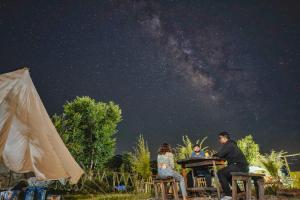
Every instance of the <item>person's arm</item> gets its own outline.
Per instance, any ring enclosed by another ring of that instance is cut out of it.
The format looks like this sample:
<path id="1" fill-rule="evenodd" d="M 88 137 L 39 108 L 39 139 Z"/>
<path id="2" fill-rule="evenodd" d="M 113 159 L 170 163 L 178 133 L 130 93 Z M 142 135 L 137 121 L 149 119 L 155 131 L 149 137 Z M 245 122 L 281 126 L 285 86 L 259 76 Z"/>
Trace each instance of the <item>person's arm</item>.
<path id="1" fill-rule="evenodd" d="M 215 154 L 212 156 L 222 158 L 228 154 L 231 150 L 232 149 L 232 145 L 230 144 L 224 144 L 220 150 L 221 151 L 219 151 Z"/>

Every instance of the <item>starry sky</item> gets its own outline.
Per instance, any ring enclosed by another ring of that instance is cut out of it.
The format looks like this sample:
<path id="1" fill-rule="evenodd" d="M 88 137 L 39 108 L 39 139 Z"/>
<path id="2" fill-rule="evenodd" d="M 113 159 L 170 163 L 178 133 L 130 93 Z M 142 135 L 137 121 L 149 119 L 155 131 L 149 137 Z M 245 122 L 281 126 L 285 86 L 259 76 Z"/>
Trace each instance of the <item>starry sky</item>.
<path id="1" fill-rule="evenodd" d="M 114 101 L 123 109 L 123 120 L 118 127 L 117 140 L 117 153 L 131 151 L 138 135 L 143 133 L 153 155 L 161 142 L 167 142 L 174 146 L 181 142 L 182 135 L 187 134 L 194 140 L 208 135 L 207 144 L 217 149 L 217 133 L 225 130 L 230 132 L 236 140 L 251 133 L 264 152 L 283 149 L 291 153 L 300 152 L 300 122 L 300 4 L 298 0 L 278 1 L 231 1 L 191 0 L 181 1 L 169 0 L 153 1 L 149 0 L 73 1 L 24 1 L 0 0 L 0 73 L 8 72 L 26 66 L 30 68 L 32 78 L 49 114 L 62 113 L 62 104 L 79 96 L 87 95 L 100 101 Z"/>

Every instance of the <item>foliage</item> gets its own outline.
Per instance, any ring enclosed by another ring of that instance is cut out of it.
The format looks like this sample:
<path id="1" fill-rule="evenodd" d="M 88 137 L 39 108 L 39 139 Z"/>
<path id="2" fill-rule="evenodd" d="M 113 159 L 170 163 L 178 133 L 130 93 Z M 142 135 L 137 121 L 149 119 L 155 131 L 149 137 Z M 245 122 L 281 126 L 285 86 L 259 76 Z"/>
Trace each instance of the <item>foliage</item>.
<path id="1" fill-rule="evenodd" d="M 259 145 L 254 141 L 252 135 L 249 135 L 237 141 L 237 144 L 238 146 L 244 154 L 247 160 L 250 165 L 254 165 L 257 164 L 258 159 L 260 155 L 259 149 Z"/>
<path id="2" fill-rule="evenodd" d="M 120 167 L 120 171 L 122 172 L 126 172 L 131 173 L 132 171 L 132 167 L 133 169 L 131 161 L 131 154 L 129 153 L 124 153 L 122 156 L 122 163 Z"/>
<path id="3" fill-rule="evenodd" d="M 292 171 L 294 172 L 290 172 L 291 177 L 293 182 L 292 186 L 293 188 L 297 188 L 300 189 L 300 172 L 298 171 Z"/>
<path id="4" fill-rule="evenodd" d="M 141 134 L 138 138 L 137 145 L 134 150 L 134 151 L 131 155 L 131 159 L 132 171 L 145 179 L 149 178 L 151 176 L 150 157 L 150 152 L 147 144 L 144 139 L 142 135 Z"/>
<path id="5" fill-rule="evenodd" d="M 108 171 L 121 172 L 126 173 L 130 173 L 132 172 L 131 153 L 127 152 L 126 152 L 121 155 L 116 155 L 111 158 L 105 165 L 105 169 Z"/>
<path id="6" fill-rule="evenodd" d="M 121 120 L 121 110 L 118 105 L 117 105 L 112 102 L 107 103 L 97 102 L 89 97 L 77 97 L 74 101 L 68 102 L 64 105 L 64 112 L 60 115 L 54 115 L 52 119 L 56 128 L 60 134 L 67 147 L 78 162 L 82 164 L 85 169 L 93 170 L 96 169 L 102 169 L 107 161 L 113 156 L 116 142 L 114 136 L 117 131 L 117 125 Z"/>
<path id="7" fill-rule="evenodd" d="M 115 155 L 109 159 L 105 165 L 105 170 L 108 171 L 120 172 L 120 168 L 122 164 L 122 155 Z"/>
<path id="8" fill-rule="evenodd" d="M 267 174 L 268 175 L 272 177 L 274 183 L 277 184 L 281 184 L 281 176 L 282 178 L 281 170 L 284 165 L 284 163 L 283 156 L 287 153 L 283 151 L 276 152 L 273 149 L 270 154 L 261 155 L 259 161 L 260 166 L 266 170 Z"/>
<path id="9" fill-rule="evenodd" d="M 190 157 L 193 151 L 193 148 L 194 144 L 199 144 L 201 150 L 204 150 L 208 148 L 207 146 L 203 147 L 203 144 L 207 138 L 208 137 L 204 137 L 201 141 L 199 139 L 193 144 L 190 139 L 187 135 L 184 135 L 182 138 L 183 145 L 177 145 L 176 149 L 175 150 L 175 158 L 176 160 L 185 159 Z M 180 165 L 177 165 L 176 163 L 176 170 L 180 170 Z"/>

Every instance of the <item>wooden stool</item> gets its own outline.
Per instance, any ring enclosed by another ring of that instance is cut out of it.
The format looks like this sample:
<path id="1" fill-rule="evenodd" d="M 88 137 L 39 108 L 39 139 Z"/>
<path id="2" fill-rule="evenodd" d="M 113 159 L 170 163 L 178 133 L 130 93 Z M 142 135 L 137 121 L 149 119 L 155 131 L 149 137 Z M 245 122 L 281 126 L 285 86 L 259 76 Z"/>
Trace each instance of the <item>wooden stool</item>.
<path id="1" fill-rule="evenodd" d="M 172 188 L 173 196 L 174 196 L 174 200 L 179 200 L 178 193 L 177 183 L 175 179 L 173 177 L 169 177 L 165 179 L 158 178 L 154 179 L 154 185 L 155 195 L 155 199 L 159 200 L 159 188 L 160 188 L 162 200 L 166 200 L 167 198 L 167 191 L 165 186 L 169 183 Z"/>
<path id="2" fill-rule="evenodd" d="M 252 185 L 251 180 L 253 180 L 257 195 L 257 199 L 259 200 L 263 200 L 264 198 L 264 175 L 262 174 L 249 173 L 237 172 L 233 172 L 231 173 L 232 177 L 232 196 L 233 200 L 237 200 L 238 198 L 245 197 L 246 200 L 251 200 L 251 187 Z M 238 193 L 237 191 L 238 181 L 242 181 L 245 182 L 245 191 L 243 192 Z"/>

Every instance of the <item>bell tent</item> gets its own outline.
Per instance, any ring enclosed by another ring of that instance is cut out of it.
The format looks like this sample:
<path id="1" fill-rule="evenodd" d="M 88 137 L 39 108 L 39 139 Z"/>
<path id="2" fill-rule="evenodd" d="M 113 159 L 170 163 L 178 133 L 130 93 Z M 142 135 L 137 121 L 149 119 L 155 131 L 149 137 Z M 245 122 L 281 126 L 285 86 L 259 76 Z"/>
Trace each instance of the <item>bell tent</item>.
<path id="1" fill-rule="evenodd" d="M 3 162 L 6 167 L 12 171 L 19 173 L 33 172 L 38 179 L 43 180 L 48 180 L 69 179 L 72 184 L 77 183 L 83 173 L 83 171 L 73 158 L 60 137 L 49 117 L 30 77 L 28 69 L 21 69 L 16 71 L 0 75 L 0 162 Z"/>

